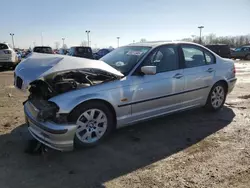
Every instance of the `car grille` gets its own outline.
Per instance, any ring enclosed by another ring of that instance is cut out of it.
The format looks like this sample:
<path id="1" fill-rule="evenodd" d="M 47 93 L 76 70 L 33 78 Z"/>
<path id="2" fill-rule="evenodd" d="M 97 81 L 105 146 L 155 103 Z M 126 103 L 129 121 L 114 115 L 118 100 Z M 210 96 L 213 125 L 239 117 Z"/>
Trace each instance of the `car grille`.
<path id="1" fill-rule="evenodd" d="M 18 75 L 16 78 L 16 83 L 15 81 L 16 87 L 18 87 L 20 90 L 22 87 L 23 81 Z"/>

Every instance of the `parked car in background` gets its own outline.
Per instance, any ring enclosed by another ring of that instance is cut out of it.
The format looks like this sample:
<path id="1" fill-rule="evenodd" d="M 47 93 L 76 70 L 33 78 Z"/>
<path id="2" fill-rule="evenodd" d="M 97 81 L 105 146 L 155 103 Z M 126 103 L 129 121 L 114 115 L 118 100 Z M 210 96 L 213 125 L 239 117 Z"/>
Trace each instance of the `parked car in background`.
<path id="1" fill-rule="evenodd" d="M 68 50 L 66 49 L 61 48 L 59 51 L 59 54 L 64 55 L 68 54 Z"/>
<path id="2" fill-rule="evenodd" d="M 90 47 L 77 46 L 73 46 L 75 47 L 71 47 L 69 50 L 68 56 L 69 54 L 69 56 L 80 57 L 84 58 L 93 59 L 93 55 L 92 50 Z"/>
<path id="3" fill-rule="evenodd" d="M 18 63 L 18 58 L 16 52 L 6 43 L 0 43 L 0 67 L 9 68 L 15 68 L 15 67 Z"/>
<path id="4" fill-rule="evenodd" d="M 233 57 L 231 58 L 239 59 L 243 59 L 250 60 L 250 45 L 246 46 L 244 46 L 237 48 L 233 50 L 231 56 Z"/>
<path id="5" fill-rule="evenodd" d="M 206 47 L 214 52 L 218 55 L 224 58 L 231 58 L 231 50 L 229 46 L 230 45 L 222 44 L 214 44 L 210 45 L 206 45 L 205 47 Z"/>
<path id="6" fill-rule="evenodd" d="M 24 58 L 25 58 L 26 54 L 26 53 L 23 49 L 21 52 L 20 50 L 21 57 Z"/>
<path id="7" fill-rule="evenodd" d="M 97 60 L 101 58 L 112 51 L 111 49 L 100 49 L 98 52 L 94 53 L 93 54 L 94 59 L 98 59 Z"/>
<path id="8" fill-rule="evenodd" d="M 20 51 L 16 51 L 18 62 L 21 62 L 22 58 L 22 52 Z"/>
<path id="9" fill-rule="evenodd" d="M 20 89 L 25 90 L 29 86 L 30 96 L 24 104 L 24 110 L 29 132 L 35 139 L 52 148 L 62 151 L 72 150 L 74 146 L 83 146 L 88 147 L 96 145 L 114 129 L 155 117 L 189 109 L 204 106 L 211 111 L 217 111 L 222 108 L 227 96 L 233 89 L 236 82 L 234 62 L 230 59 L 224 59 L 202 46 L 194 43 L 180 42 L 158 43 L 138 43 L 118 48 L 108 54 L 99 60 L 93 60 L 82 58 L 75 58 L 68 56 L 62 58 L 58 55 L 46 55 L 34 54 L 17 66 L 14 76 L 15 86 Z"/>
<path id="10" fill-rule="evenodd" d="M 54 51 L 53 49 L 53 54 L 59 54 L 59 50 L 55 49 Z"/>
<path id="11" fill-rule="evenodd" d="M 25 50 L 27 51 L 23 51 L 23 58 L 27 58 L 32 52 L 31 50 Z"/>
<path id="12" fill-rule="evenodd" d="M 33 48 L 33 52 L 40 53 L 53 54 L 53 51 L 51 47 L 47 46 L 37 46 Z"/>

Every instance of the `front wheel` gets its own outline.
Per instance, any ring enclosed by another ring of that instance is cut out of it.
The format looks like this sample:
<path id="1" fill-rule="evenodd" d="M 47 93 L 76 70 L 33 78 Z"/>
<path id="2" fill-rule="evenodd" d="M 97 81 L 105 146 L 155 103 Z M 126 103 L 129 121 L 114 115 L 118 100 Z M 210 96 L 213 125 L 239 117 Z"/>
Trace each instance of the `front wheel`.
<path id="1" fill-rule="evenodd" d="M 227 93 L 225 87 L 223 83 L 216 83 L 212 88 L 207 99 L 206 106 L 207 109 L 211 111 L 217 111 L 222 108 L 224 104 L 226 99 L 226 95 Z"/>
<path id="2" fill-rule="evenodd" d="M 110 110 L 108 106 L 103 103 L 95 101 L 91 102 L 87 102 L 78 107 L 72 112 L 71 119 L 78 125 L 75 136 L 75 146 L 91 147 L 96 145 L 100 143 L 112 130 L 115 125 L 115 123 L 112 111 Z"/>

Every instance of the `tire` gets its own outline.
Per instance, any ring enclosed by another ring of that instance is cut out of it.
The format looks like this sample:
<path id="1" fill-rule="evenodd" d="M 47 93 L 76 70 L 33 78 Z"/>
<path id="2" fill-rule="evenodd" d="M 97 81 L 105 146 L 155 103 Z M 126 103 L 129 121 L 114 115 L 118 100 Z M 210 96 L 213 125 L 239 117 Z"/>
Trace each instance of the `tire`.
<path id="1" fill-rule="evenodd" d="M 250 60 L 250 54 L 246 55 L 245 59 L 248 60 Z"/>
<path id="2" fill-rule="evenodd" d="M 212 88 L 207 99 L 207 101 L 205 107 L 210 111 L 215 112 L 221 109 L 223 106 L 225 102 L 227 94 L 227 92 L 225 84 L 221 82 L 217 82 Z"/>
<path id="3" fill-rule="evenodd" d="M 76 132 L 74 142 L 75 148 L 90 147 L 96 146 L 97 145 L 105 138 L 109 135 L 114 128 L 115 126 L 115 119 L 114 115 L 109 107 L 103 103 L 98 101 L 89 101 L 91 102 L 86 102 L 82 104 L 73 110 L 69 117 L 69 121 L 74 122 L 78 125 L 79 125 Z"/>
<path id="4" fill-rule="evenodd" d="M 17 65 L 18 64 L 13 64 L 10 68 L 10 70 L 15 70 L 15 69 Z"/>

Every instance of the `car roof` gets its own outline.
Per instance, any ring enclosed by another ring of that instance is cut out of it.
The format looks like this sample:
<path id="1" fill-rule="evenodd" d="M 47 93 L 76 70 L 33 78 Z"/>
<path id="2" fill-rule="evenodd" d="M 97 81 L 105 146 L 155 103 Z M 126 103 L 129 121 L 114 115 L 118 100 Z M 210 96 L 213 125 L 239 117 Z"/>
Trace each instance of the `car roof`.
<path id="1" fill-rule="evenodd" d="M 73 46 L 70 48 L 90 48 L 92 47 L 84 46 Z"/>
<path id="2" fill-rule="evenodd" d="M 4 42 L 2 43 L 1 41 L 0 44 L 3 44 L 9 46 L 9 44 Z"/>
<path id="3" fill-rule="evenodd" d="M 33 48 L 52 48 L 49 46 L 36 46 Z"/>
<path id="4" fill-rule="evenodd" d="M 155 47 L 167 44 L 191 44 L 199 46 L 203 46 L 202 45 L 195 43 L 191 42 L 179 41 L 148 41 L 146 42 L 141 42 L 129 44 L 128 46 L 140 46 L 151 47 Z"/>
<path id="5" fill-rule="evenodd" d="M 246 46 L 241 46 L 244 47 L 250 47 L 250 45 L 244 45 Z"/>
<path id="6" fill-rule="evenodd" d="M 209 45 L 204 45 L 207 46 L 230 46 L 227 44 L 207 44 Z"/>

